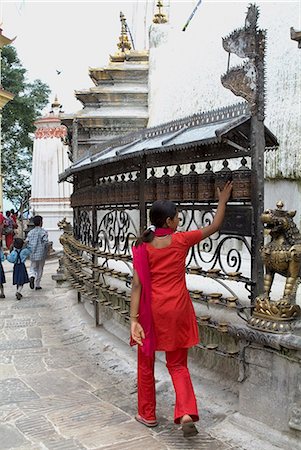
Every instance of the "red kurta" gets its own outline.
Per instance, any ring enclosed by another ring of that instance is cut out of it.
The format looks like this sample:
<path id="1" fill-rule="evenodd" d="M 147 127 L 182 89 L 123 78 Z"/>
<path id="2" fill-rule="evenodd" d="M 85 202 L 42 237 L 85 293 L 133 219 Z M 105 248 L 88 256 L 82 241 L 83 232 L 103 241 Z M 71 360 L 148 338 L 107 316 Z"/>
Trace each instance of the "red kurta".
<path id="1" fill-rule="evenodd" d="M 156 248 L 150 244 L 147 245 L 151 276 L 152 292 L 152 310 L 156 339 L 156 350 L 161 351 L 173 351 L 180 348 L 188 348 L 194 346 L 199 342 L 198 329 L 194 309 L 187 289 L 185 277 L 185 260 L 190 247 L 201 241 L 202 237 L 202 230 L 196 230 L 194 231 L 176 233 L 172 235 L 172 241 L 170 245 L 164 248 Z"/>

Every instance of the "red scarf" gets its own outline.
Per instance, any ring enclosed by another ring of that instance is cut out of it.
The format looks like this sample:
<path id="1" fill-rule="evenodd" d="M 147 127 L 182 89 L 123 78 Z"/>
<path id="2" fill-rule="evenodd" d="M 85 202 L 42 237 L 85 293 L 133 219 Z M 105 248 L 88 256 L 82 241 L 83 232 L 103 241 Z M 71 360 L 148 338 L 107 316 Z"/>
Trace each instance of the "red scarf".
<path id="1" fill-rule="evenodd" d="M 139 321 L 145 333 L 145 338 L 143 342 L 142 350 L 146 356 L 152 356 L 154 353 L 156 345 L 154 328 L 151 307 L 151 276 L 146 246 L 146 242 L 137 247 L 133 247 L 133 266 L 137 273 L 142 286 L 139 307 Z M 155 236 L 161 237 L 160 236 L 170 235 L 175 231 L 170 228 L 156 228 L 155 232 Z M 131 337 L 130 344 L 132 346 L 136 344 L 136 343 Z"/>

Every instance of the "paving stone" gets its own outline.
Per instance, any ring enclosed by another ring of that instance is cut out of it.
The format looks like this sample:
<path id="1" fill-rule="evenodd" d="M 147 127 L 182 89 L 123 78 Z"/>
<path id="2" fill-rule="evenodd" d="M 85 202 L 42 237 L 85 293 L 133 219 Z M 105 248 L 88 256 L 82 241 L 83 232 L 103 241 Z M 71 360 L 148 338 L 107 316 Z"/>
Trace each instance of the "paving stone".
<path id="1" fill-rule="evenodd" d="M 108 403 L 99 401 L 100 402 L 90 405 L 78 405 L 73 408 L 64 409 L 59 411 L 54 411 L 47 414 L 47 416 L 63 436 L 71 438 L 73 437 L 81 440 L 81 436 L 87 436 L 87 430 L 89 435 L 94 435 L 99 431 L 101 432 L 102 428 L 109 426 L 119 427 L 121 423 L 129 420 L 129 416 Z"/>
<path id="2" fill-rule="evenodd" d="M 140 425 L 135 421 L 131 420 L 122 423 L 117 426 L 114 424 L 110 425 L 110 423 L 98 423 L 96 427 L 87 429 L 84 434 L 80 435 L 79 439 L 86 447 L 90 448 L 94 448 L 100 445 L 100 444 L 105 447 L 110 445 L 114 445 L 118 444 L 120 449 L 123 449 L 127 442 L 137 440 L 141 440 L 141 438 L 148 437 L 151 433 L 151 431 L 145 427 Z"/>
<path id="3" fill-rule="evenodd" d="M 75 345 L 80 342 L 87 341 L 88 339 L 89 338 L 82 333 L 78 332 L 75 333 L 71 334 L 70 333 L 66 336 L 63 336 L 61 340 L 61 342 L 64 346 L 69 345 Z"/>
<path id="4" fill-rule="evenodd" d="M 8 341 L 9 340 L 17 340 L 15 339 L 22 340 L 27 339 L 26 333 L 26 329 L 25 328 L 15 329 L 4 328 L 4 333 L 6 336 Z"/>
<path id="5" fill-rule="evenodd" d="M 103 386 L 102 376 L 102 372 L 103 372 L 100 367 L 96 366 L 96 367 L 90 364 L 84 364 L 80 366 L 71 367 L 69 371 L 73 373 L 76 375 L 80 378 L 87 381 L 96 389 L 100 386 Z"/>
<path id="6" fill-rule="evenodd" d="M 26 443 L 26 439 L 24 437 L 16 428 L 9 424 L 0 424 L 0 430 L 1 450 L 16 448 L 16 447 L 19 448 L 22 444 Z"/>
<path id="7" fill-rule="evenodd" d="M 28 327 L 33 326 L 36 324 L 36 321 L 31 318 L 25 319 L 27 318 L 17 318 L 19 319 L 14 318 L 12 319 L 6 319 L 5 322 L 5 328 L 24 328 Z"/>
<path id="8" fill-rule="evenodd" d="M 12 361 L 12 356 L 10 355 L 5 354 L 1 353 L 0 354 L 0 364 L 10 364 Z"/>
<path id="9" fill-rule="evenodd" d="M 85 447 L 80 443 L 73 439 L 64 439 L 56 441 L 47 440 L 43 442 L 44 446 L 44 448 L 46 448 L 49 450 L 84 450 L 88 447 Z"/>
<path id="10" fill-rule="evenodd" d="M 13 360 L 18 374 L 36 374 L 46 372 L 46 367 L 43 360 L 43 355 L 19 355 L 14 357 Z"/>
<path id="11" fill-rule="evenodd" d="M 24 340 L 26 339 L 22 340 L 16 340 L 4 341 L 0 341 L 0 352 L 1 350 L 20 349 L 33 348 L 37 347 L 41 347 L 42 345 L 41 341 L 36 339 L 32 339 Z"/>
<path id="12" fill-rule="evenodd" d="M 82 361 L 84 363 L 86 358 L 84 354 L 81 355 L 80 353 L 75 351 L 71 349 L 67 350 L 63 348 L 51 348 L 49 351 L 49 356 L 45 358 L 46 365 L 50 368 L 68 368 L 78 364 Z"/>
<path id="13" fill-rule="evenodd" d="M 24 417 L 24 414 L 20 408 L 15 404 L 8 404 L 4 405 L 0 405 L 0 421 L 1 423 L 8 422 L 12 422 L 22 417 Z"/>
<path id="14" fill-rule="evenodd" d="M 44 308 L 48 308 L 47 302 L 44 302 L 44 303 L 39 300 L 35 299 L 24 298 L 22 301 L 22 302 L 15 303 L 12 308 L 14 310 L 21 310 L 31 308 L 35 309 Z"/>
<path id="15" fill-rule="evenodd" d="M 48 349 L 47 348 L 39 347 L 29 347 L 27 348 L 19 348 L 8 350 L 4 350 L 5 353 L 3 354 L 11 356 L 26 355 L 30 355 L 43 354 L 45 357 L 48 353 Z M 0 354 L 1 356 L 1 351 Z"/>
<path id="16" fill-rule="evenodd" d="M 39 327 L 29 327 L 31 328 L 27 328 L 26 331 L 28 338 L 33 339 L 38 339 L 42 337 L 42 335 L 41 328 Z"/>
<path id="17" fill-rule="evenodd" d="M 144 449 L 151 450 L 169 450 L 173 447 L 167 447 L 164 443 L 159 442 L 155 437 L 148 436 L 150 437 L 143 437 L 139 439 L 131 440 L 127 442 L 123 442 L 121 447 L 119 443 L 107 446 L 98 447 L 94 450 L 140 450 Z M 196 447 L 193 449 L 195 450 L 198 448 Z"/>
<path id="18" fill-rule="evenodd" d="M 92 390 L 92 386 L 77 377 L 71 373 L 63 369 L 53 370 L 42 374 L 34 375 L 29 375 L 23 378 L 27 384 L 33 388 L 38 394 L 42 396 L 57 395 L 62 395 L 68 392 L 76 391 L 81 390 Z"/>
<path id="19" fill-rule="evenodd" d="M 100 400 L 89 392 L 85 391 L 78 391 L 71 393 L 62 395 L 55 397 L 44 397 L 40 398 L 20 404 L 20 408 L 26 413 L 32 416 L 36 414 L 43 414 L 45 415 L 49 412 L 53 411 L 57 411 L 61 409 L 71 408 L 75 408 L 79 405 L 83 405 L 87 404 L 92 407 L 94 404 L 99 402 Z"/>
<path id="20" fill-rule="evenodd" d="M 9 378 L 4 380 L 0 380 L 0 404 L 18 403 L 38 398 L 38 395 L 31 389 L 22 381 L 16 378 Z"/>
<path id="21" fill-rule="evenodd" d="M 173 429 L 169 431 L 165 431 L 158 434 L 158 439 L 167 446 L 168 449 L 194 450 L 198 449 L 213 450 L 227 450 L 231 448 L 230 446 L 214 438 L 207 433 L 200 430 L 199 434 L 194 437 L 188 438 L 184 438 L 181 429 L 173 427 Z"/>
<path id="22" fill-rule="evenodd" d="M 2 329 L 0 331 L 0 341 L 3 340 L 7 340 L 7 334 L 6 336 L 5 331 L 6 330 Z"/>
<path id="23" fill-rule="evenodd" d="M 12 378 L 16 376 L 16 371 L 14 365 L 10 364 L 1 364 L 0 362 L 0 379 Z"/>
<path id="24" fill-rule="evenodd" d="M 36 417 L 25 417 L 20 419 L 15 422 L 16 427 L 22 432 L 25 436 L 34 441 L 42 441 L 46 439 L 55 438 L 60 439 L 60 437 L 57 433 L 51 422 L 44 417 L 40 417 L 34 416 Z"/>

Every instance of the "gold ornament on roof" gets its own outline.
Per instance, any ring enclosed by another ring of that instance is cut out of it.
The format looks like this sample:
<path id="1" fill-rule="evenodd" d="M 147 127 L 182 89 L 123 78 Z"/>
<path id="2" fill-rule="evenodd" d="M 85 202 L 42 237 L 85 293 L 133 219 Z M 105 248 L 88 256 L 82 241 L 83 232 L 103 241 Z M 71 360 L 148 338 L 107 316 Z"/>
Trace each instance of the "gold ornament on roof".
<path id="1" fill-rule="evenodd" d="M 160 24 L 166 23 L 168 21 L 167 16 L 166 14 L 162 12 L 163 4 L 163 2 L 159 0 L 157 4 L 158 11 L 155 15 L 154 14 L 153 23 Z"/>
<path id="2" fill-rule="evenodd" d="M 118 49 L 123 53 L 125 53 L 127 51 L 131 50 L 131 44 L 129 41 L 128 37 L 128 33 L 125 15 L 121 12 L 120 11 L 121 30 L 121 34 L 119 38 L 119 41 L 117 45 Z"/>
<path id="3" fill-rule="evenodd" d="M 56 94 L 54 102 L 51 104 L 51 107 L 54 108 L 59 107 L 60 109 L 61 105 L 59 101 L 58 100 L 58 99 Z"/>

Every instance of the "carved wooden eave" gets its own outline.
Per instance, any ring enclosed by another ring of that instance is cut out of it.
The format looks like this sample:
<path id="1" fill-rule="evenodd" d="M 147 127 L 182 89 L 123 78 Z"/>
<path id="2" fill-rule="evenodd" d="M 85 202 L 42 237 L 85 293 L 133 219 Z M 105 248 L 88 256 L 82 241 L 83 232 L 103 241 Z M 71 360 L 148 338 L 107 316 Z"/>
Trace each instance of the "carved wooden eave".
<path id="1" fill-rule="evenodd" d="M 13 94 L 9 92 L 4 90 L 5 89 L 0 88 L 0 110 L 10 101 L 14 98 L 14 94 Z"/>
<path id="2" fill-rule="evenodd" d="M 146 86 L 141 85 L 140 87 L 132 86 L 124 87 L 122 85 L 119 89 L 116 85 L 114 91 L 111 87 L 107 88 L 103 87 L 101 91 L 93 89 L 85 90 L 75 91 L 75 95 L 78 100 L 86 107 L 96 107 L 111 105 L 121 106 L 129 104 L 134 105 L 142 105 L 147 107 L 148 99 L 148 90 Z"/>
<path id="3" fill-rule="evenodd" d="M 298 48 L 301 48 L 301 31 L 297 31 L 292 27 L 291 26 L 290 31 L 291 39 L 297 41 L 298 43 Z"/>
<path id="4" fill-rule="evenodd" d="M 125 167 L 138 163 L 142 156 L 146 156 L 146 165 L 152 167 L 169 163 L 178 164 L 188 163 L 196 158 L 201 161 L 204 155 L 208 157 L 210 147 L 220 147 L 219 158 L 226 158 L 228 153 L 233 152 L 233 147 L 237 153 L 237 157 L 251 155 L 250 142 L 250 113 L 247 104 L 239 104 L 232 106 L 195 115 L 152 128 L 147 128 L 106 142 L 97 146 L 97 150 L 92 156 L 88 156 L 77 162 L 60 175 L 60 181 L 64 181 L 74 174 L 100 166 L 110 166 L 112 171 L 116 171 L 116 166 Z M 275 148 L 278 144 L 277 139 L 265 126 L 265 133 L 266 149 Z M 211 154 L 216 159 L 217 155 L 216 151 Z"/>
<path id="5" fill-rule="evenodd" d="M 147 51 L 131 51 L 128 53 L 122 53 L 118 52 L 114 55 L 110 57 L 110 61 L 107 67 L 99 68 L 89 68 L 89 76 L 96 86 L 103 85 L 114 85 L 115 82 L 120 83 L 147 83 L 148 77 L 148 61 L 149 57 Z"/>
<path id="6" fill-rule="evenodd" d="M 119 128 L 123 126 L 124 129 L 131 129 L 131 127 L 139 128 L 143 128 L 147 125 L 148 117 L 146 113 L 143 117 L 137 115 L 119 116 L 114 116 L 110 117 L 106 116 L 76 117 L 78 123 L 82 128 L 93 129 L 101 129 L 114 130 L 115 128 Z"/>
<path id="7" fill-rule="evenodd" d="M 114 85 L 115 82 L 122 83 L 122 82 L 133 83 L 143 83 L 147 82 L 148 74 L 148 66 L 137 66 L 129 68 L 125 70 L 121 67 L 115 67 L 109 66 L 105 68 L 89 68 L 89 75 L 93 82 L 97 86 L 105 84 Z"/>
<path id="8" fill-rule="evenodd" d="M 2 48 L 7 45 L 9 45 L 16 39 L 14 38 L 12 39 L 8 38 L 2 34 L 0 32 L 0 48 Z"/>

